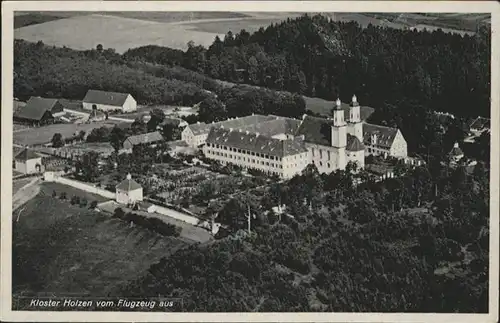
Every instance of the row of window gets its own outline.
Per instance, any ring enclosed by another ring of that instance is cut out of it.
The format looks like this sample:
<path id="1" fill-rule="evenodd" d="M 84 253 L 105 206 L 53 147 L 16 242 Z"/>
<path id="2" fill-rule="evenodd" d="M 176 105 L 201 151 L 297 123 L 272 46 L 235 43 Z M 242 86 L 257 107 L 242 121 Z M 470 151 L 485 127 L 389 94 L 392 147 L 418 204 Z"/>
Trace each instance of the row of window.
<path id="1" fill-rule="evenodd" d="M 316 149 L 317 150 L 319 154 L 319 158 L 322 159 L 324 154 L 324 151 L 322 149 L 318 149 L 312 148 L 311 151 L 312 157 L 315 157 L 316 153 Z M 331 152 L 327 150 L 326 152 L 327 154 L 327 159 L 330 160 L 331 158 Z"/>
<path id="2" fill-rule="evenodd" d="M 237 160 L 241 160 L 244 162 L 253 163 L 255 164 L 269 166 L 274 168 L 278 168 L 282 169 L 284 167 L 283 166 L 277 163 L 276 163 L 261 161 L 248 157 L 244 157 L 230 154 L 226 153 L 219 152 L 217 151 L 207 150 L 207 155 L 211 155 L 223 157 Z"/>
<path id="3" fill-rule="evenodd" d="M 279 161 L 281 161 L 281 157 L 266 155 L 267 154 L 257 153 L 253 152 L 242 149 L 239 149 L 231 147 L 216 144 L 206 143 L 207 147 L 215 148 L 237 153 L 244 154 L 261 158 Z"/>

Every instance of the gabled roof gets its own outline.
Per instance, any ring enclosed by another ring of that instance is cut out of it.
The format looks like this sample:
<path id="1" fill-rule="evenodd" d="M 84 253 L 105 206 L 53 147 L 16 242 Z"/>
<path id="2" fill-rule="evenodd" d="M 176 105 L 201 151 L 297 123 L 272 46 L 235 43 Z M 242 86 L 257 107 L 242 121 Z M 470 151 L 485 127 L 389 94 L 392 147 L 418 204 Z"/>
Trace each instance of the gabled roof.
<path id="1" fill-rule="evenodd" d="M 145 144 L 149 143 L 156 142 L 163 140 L 163 136 L 158 131 L 154 131 L 156 132 L 152 132 L 138 135 L 131 136 L 126 139 L 125 142 L 128 142 L 133 146 L 141 144 Z"/>
<path id="2" fill-rule="evenodd" d="M 307 152 L 304 142 L 300 137 L 292 139 L 281 140 L 260 135 L 253 133 L 234 130 L 233 131 L 223 128 L 212 128 L 207 137 L 206 142 L 210 144 L 217 144 L 262 154 L 279 157 L 283 157 L 300 153 Z"/>
<path id="3" fill-rule="evenodd" d="M 83 102 L 89 103 L 102 104 L 113 106 L 122 107 L 125 102 L 127 98 L 130 94 L 126 93 L 111 92 L 96 90 L 89 90 L 83 100 Z"/>
<path id="4" fill-rule="evenodd" d="M 393 169 L 392 167 L 386 165 L 376 164 L 369 164 L 365 165 L 365 170 L 371 173 L 378 175 L 384 175 L 389 173 L 394 170 Z"/>
<path id="5" fill-rule="evenodd" d="M 41 156 L 27 148 L 23 150 L 15 156 L 15 160 L 20 160 L 24 161 L 28 160 L 41 158 Z"/>
<path id="6" fill-rule="evenodd" d="M 366 145 L 371 146 L 371 136 L 376 134 L 376 145 L 385 148 L 390 148 L 392 145 L 399 129 L 383 126 L 365 123 L 363 125 L 363 143 Z"/>
<path id="7" fill-rule="evenodd" d="M 118 190 L 121 190 L 129 192 L 134 190 L 142 188 L 142 186 L 132 179 L 129 179 L 127 178 L 116 186 L 117 191 Z"/>
<path id="8" fill-rule="evenodd" d="M 297 130 L 295 135 L 304 135 L 306 143 L 307 142 L 325 146 L 331 146 L 331 128 L 333 125 L 333 120 L 322 118 L 314 117 L 306 115 Z"/>
<path id="9" fill-rule="evenodd" d="M 347 134 L 347 141 L 346 150 L 351 151 L 364 151 L 365 147 L 357 137 L 349 134 Z"/>
<path id="10" fill-rule="evenodd" d="M 483 130 L 484 129 L 489 129 L 490 127 L 490 119 L 482 117 L 478 117 L 470 124 L 470 128 L 473 129 Z"/>
<path id="11" fill-rule="evenodd" d="M 41 120 L 44 114 L 48 111 L 50 112 L 58 100 L 57 99 L 53 99 L 37 97 L 31 97 L 24 107 L 20 107 L 14 111 L 14 117 L 25 119 L 34 120 Z"/>

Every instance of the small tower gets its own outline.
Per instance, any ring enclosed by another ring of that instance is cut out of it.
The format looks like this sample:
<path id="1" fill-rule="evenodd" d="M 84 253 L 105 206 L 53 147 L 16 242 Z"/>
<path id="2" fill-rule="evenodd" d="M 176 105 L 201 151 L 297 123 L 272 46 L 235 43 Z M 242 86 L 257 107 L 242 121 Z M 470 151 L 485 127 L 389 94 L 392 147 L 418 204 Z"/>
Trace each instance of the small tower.
<path id="1" fill-rule="evenodd" d="M 332 147 L 334 147 L 336 151 L 337 159 L 336 165 L 338 169 L 345 169 L 346 161 L 346 151 L 345 151 L 347 143 L 347 126 L 344 119 L 344 111 L 341 106 L 341 102 L 340 99 L 337 99 L 335 107 L 332 112 L 333 116 L 333 124 L 331 128 L 331 141 Z"/>
<path id="2" fill-rule="evenodd" d="M 357 100 L 357 99 L 356 95 L 353 95 L 349 110 L 349 120 L 348 133 L 356 137 L 361 141 L 363 141 L 363 135 L 362 122 L 360 116 L 360 106 Z"/>

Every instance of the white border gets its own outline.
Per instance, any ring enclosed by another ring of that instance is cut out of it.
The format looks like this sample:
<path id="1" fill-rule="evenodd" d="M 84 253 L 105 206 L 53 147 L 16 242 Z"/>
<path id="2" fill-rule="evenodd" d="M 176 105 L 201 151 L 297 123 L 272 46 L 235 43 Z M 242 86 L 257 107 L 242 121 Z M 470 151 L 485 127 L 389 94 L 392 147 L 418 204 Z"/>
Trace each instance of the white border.
<path id="1" fill-rule="evenodd" d="M 140 321 L 163 322 L 251 321 L 256 322 L 377 322 L 498 322 L 498 286 L 499 188 L 499 112 L 500 92 L 500 84 L 499 80 L 500 66 L 499 60 L 500 48 L 498 33 L 500 29 L 500 4 L 495 1 L 325 1 L 174 1 L 139 2 L 125 1 L 20 1 L 18 2 L 2 2 L 2 109 L 1 164 L 2 168 L 1 211 L 1 268 L 0 321 L 44 321 L 51 322 L 80 321 L 97 322 L 101 321 L 118 322 Z M 411 314 L 357 313 L 167 313 L 79 312 L 51 312 L 11 311 L 11 255 L 12 173 L 11 168 L 12 146 L 13 50 L 13 11 L 57 11 L 228 11 L 259 12 L 270 11 L 293 12 L 483 12 L 492 14 L 492 62 L 491 100 L 492 106 L 491 121 L 490 234 L 490 259 L 489 314 Z"/>

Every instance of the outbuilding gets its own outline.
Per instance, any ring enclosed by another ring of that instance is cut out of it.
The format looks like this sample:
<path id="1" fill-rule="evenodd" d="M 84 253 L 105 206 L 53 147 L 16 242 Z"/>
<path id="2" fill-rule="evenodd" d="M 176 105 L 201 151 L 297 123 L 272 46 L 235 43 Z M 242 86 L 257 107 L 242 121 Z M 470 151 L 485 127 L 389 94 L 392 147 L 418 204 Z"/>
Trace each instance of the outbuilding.
<path id="1" fill-rule="evenodd" d="M 137 110 L 137 103 L 135 99 L 128 93 L 124 93 L 112 92 L 96 90 L 89 90 L 84 98 L 82 103 L 84 109 L 90 111 L 94 110 L 109 111 L 120 110 L 123 112 L 131 112 Z"/>
<path id="2" fill-rule="evenodd" d="M 15 171 L 25 174 L 40 173 L 42 170 L 42 157 L 36 153 L 26 148 L 14 157 Z"/>
<path id="3" fill-rule="evenodd" d="M 134 204 L 143 200 L 143 189 L 141 185 L 132 179 L 131 174 L 128 174 L 126 179 L 120 183 L 116 187 L 116 201 L 121 204 L 129 205 L 130 204 Z"/>

